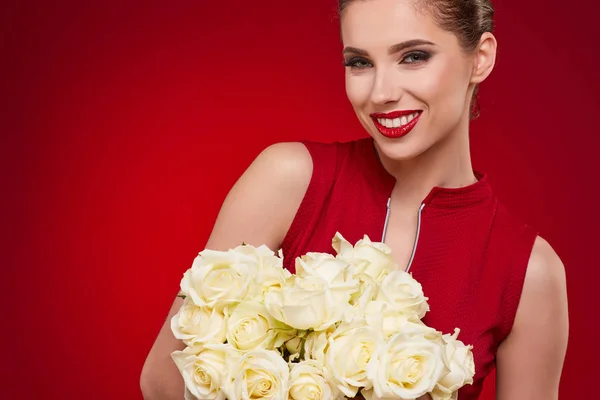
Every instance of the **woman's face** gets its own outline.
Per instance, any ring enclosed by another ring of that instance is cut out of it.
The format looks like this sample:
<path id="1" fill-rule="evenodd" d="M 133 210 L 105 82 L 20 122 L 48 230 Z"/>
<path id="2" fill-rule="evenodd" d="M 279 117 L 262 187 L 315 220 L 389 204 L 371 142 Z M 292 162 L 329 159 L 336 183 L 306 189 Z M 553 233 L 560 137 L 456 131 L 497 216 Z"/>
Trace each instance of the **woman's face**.
<path id="1" fill-rule="evenodd" d="M 341 19 L 341 29 L 346 69 L 346 89 L 347 95 L 361 123 L 375 140 L 383 153 L 393 159 L 408 159 L 418 156 L 439 142 L 468 127 L 471 94 L 474 86 L 473 75 L 475 56 L 462 51 L 457 36 L 439 27 L 429 15 L 417 11 L 413 0 L 370 0 L 352 2 L 343 12 Z"/>

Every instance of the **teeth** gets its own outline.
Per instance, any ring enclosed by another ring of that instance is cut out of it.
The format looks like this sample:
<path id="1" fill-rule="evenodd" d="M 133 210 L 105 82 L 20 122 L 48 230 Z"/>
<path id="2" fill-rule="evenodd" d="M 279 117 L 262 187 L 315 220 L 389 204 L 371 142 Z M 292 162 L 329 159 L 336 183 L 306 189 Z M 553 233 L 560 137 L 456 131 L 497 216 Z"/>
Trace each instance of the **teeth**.
<path id="1" fill-rule="evenodd" d="M 414 113 L 407 116 L 404 116 L 397 118 L 392 119 L 388 118 L 378 118 L 377 121 L 382 125 L 388 128 L 395 128 L 403 126 L 409 123 L 410 122 L 420 114 L 418 113 Z"/>

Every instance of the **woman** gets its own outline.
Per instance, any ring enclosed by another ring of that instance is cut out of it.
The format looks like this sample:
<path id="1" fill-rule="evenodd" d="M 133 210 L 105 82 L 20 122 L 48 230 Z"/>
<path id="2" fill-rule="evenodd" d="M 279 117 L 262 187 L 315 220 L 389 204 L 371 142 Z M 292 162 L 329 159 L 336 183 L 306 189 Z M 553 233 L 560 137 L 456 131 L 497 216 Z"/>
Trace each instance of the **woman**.
<path id="1" fill-rule="evenodd" d="M 283 249 L 288 269 L 294 257 L 309 251 L 331 251 L 331 240 L 337 230 L 353 243 L 367 233 L 374 241 L 380 238 L 391 247 L 396 262 L 410 271 L 421 282 L 432 309 L 424 319 L 427 324 L 448 333 L 459 327 L 461 341 L 474 345 L 476 381 L 459 392 L 460 400 L 478 399 L 484 378 L 497 368 L 497 400 L 556 400 L 568 335 L 567 299 L 563 264 L 549 244 L 497 202 L 486 176 L 472 170 L 469 148 L 468 130 L 478 86 L 493 71 L 497 42 L 492 33 L 493 10 L 489 0 L 341 0 L 339 5 L 348 97 L 369 138 L 347 143 L 321 144 L 312 142 L 276 144 L 264 150 L 236 183 L 224 203 L 206 247 L 225 250 L 243 242 Z M 183 346 L 170 333 L 169 320 L 182 304 L 176 300 L 145 364 L 140 383 L 146 399 L 179 399 L 183 393 L 183 383 L 169 355 Z"/>

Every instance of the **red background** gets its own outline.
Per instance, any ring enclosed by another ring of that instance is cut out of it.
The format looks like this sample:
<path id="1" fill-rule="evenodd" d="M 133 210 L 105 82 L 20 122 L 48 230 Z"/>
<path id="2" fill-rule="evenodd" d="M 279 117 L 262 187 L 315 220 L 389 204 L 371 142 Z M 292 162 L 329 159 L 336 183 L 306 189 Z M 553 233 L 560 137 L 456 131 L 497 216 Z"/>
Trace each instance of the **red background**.
<path id="1" fill-rule="evenodd" d="M 5 3 L 0 14 L 1 85 L 0 132 L 4 234 L 2 345 L 3 382 L 0 393 L 3 399 L 140 399 L 138 379 L 143 361 L 166 315 L 181 276 L 204 245 L 220 205 L 231 185 L 261 149 L 274 142 L 303 139 L 350 140 L 364 135 L 346 99 L 338 28 L 333 0 L 193 2 L 74 1 Z M 482 117 L 471 125 L 475 166 L 488 172 L 501 198 L 512 210 L 537 227 L 563 258 L 567 269 L 571 319 L 571 338 L 562 381 L 561 399 L 594 398 L 599 353 L 596 332 L 598 264 L 595 255 L 599 214 L 596 210 L 598 163 L 597 115 L 600 84 L 597 74 L 598 4 L 592 0 L 572 2 L 496 0 L 499 47 L 497 68 L 481 89 Z M 483 399 L 492 399 L 492 381 Z"/>

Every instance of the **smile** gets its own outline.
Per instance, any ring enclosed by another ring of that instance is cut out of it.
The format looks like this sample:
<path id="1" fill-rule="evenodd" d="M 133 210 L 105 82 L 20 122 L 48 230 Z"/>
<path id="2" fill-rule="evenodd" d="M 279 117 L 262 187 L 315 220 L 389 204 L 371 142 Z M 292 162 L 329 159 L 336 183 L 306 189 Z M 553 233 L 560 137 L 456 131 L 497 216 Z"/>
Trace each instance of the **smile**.
<path id="1" fill-rule="evenodd" d="M 381 134 L 389 138 L 398 138 L 407 135 L 414 127 L 420 118 L 421 114 L 421 110 L 409 110 L 405 111 L 397 111 L 389 113 L 374 113 L 370 115 L 376 127 Z"/>

